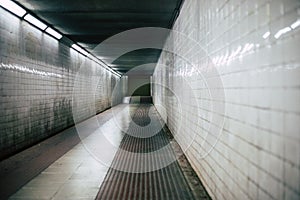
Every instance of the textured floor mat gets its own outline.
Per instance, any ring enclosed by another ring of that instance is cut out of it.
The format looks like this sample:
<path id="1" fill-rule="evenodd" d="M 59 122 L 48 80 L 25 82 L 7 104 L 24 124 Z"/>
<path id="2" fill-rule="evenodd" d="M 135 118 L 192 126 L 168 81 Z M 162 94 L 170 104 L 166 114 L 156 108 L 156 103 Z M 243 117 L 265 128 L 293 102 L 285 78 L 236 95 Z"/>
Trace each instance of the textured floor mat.
<path id="1" fill-rule="evenodd" d="M 153 171 L 142 173 L 133 173 L 116 170 L 116 167 L 110 168 L 100 189 L 96 199 L 128 199 L 132 200 L 139 199 L 189 199 L 196 199 L 190 187 L 178 162 L 176 161 L 171 164 L 163 168 Z M 159 157 L 155 156 L 142 160 L 138 157 L 131 157 L 125 152 L 142 153 L 147 153 L 156 151 L 170 143 L 171 136 L 165 132 L 165 129 L 161 129 L 158 133 L 150 137 L 144 137 L 144 133 L 138 132 L 144 129 L 139 129 L 136 125 L 143 127 L 149 126 L 151 121 L 148 114 L 154 106 L 145 104 L 144 105 L 140 105 L 131 112 L 132 121 L 125 136 L 121 142 L 120 149 L 117 153 L 113 161 L 113 166 L 118 166 L 117 169 L 123 168 L 135 170 L 146 166 L 158 165 L 164 162 L 166 158 L 171 156 L 176 157 L 171 145 L 167 146 L 165 153 L 169 155 Z M 144 138 L 139 138 L 138 135 L 143 135 Z M 204 199 L 209 199 L 209 198 L 203 195 Z"/>

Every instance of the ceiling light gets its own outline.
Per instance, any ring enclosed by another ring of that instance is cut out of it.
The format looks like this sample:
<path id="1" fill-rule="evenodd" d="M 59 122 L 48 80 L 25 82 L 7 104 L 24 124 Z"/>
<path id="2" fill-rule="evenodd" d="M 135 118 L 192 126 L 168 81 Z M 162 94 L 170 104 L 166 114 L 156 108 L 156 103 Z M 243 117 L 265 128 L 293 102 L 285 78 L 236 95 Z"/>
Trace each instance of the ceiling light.
<path id="1" fill-rule="evenodd" d="M 46 29 L 47 34 L 48 33 L 57 39 L 60 40 L 63 36 L 59 33 L 53 29 L 49 27 Z"/>
<path id="2" fill-rule="evenodd" d="M 88 52 L 87 52 L 76 44 L 73 44 L 72 47 L 74 49 L 86 56 L 88 55 Z"/>
<path id="3" fill-rule="evenodd" d="M 45 30 L 47 27 L 48 26 L 36 18 L 29 14 L 27 14 L 24 18 L 25 20 L 37 27 L 42 30 Z"/>
<path id="4" fill-rule="evenodd" d="M 11 12 L 20 17 L 22 17 L 26 14 L 26 10 L 21 7 L 15 3 L 9 0 L 0 0 L 0 5 Z"/>

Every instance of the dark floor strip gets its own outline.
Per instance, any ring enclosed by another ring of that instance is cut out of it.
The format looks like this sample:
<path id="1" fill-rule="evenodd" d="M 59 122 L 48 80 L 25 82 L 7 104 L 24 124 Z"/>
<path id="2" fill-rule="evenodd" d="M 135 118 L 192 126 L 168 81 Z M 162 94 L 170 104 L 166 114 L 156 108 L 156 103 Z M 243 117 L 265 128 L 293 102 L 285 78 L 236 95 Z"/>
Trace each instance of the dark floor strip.
<path id="1" fill-rule="evenodd" d="M 192 179 L 198 181 L 193 187 L 181 168 L 182 164 L 176 161 L 166 167 L 158 170 L 145 173 L 135 173 L 120 171 L 114 168 L 110 168 L 98 193 L 96 199 L 133 200 L 145 200 L 150 199 L 169 200 L 199 199 L 199 194 L 201 193 L 201 199 L 210 199 L 190 165 L 185 165 L 185 171 L 189 171 L 194 177 L 187 177 Z M 172 137 L 166 128 L 162 129 L 154 136 L 147 138 L 143 138 L 133 137 L 141 133 L 137 133 L 138 129 L 133 125 L 133 122 L 141 126 L 147 126 L 150 122 L 148 115 L 149 110 L 152 105 L 148 104 L 141 104 L 137 109 L 132 111 L 131 115 L 133 121 L 123 139 L 120 145 L 120 149 L 117 153 L 113 161 L 112 166 L 125 166 L 131 169 L 136 169 L 139 167 L 146 167 L 152 165 L 158 165 L 166 161 L 164 157 L 152 157 L 147 159 L 139 160 L 138 157 L 129 157 L 133 155 L 120 150 L 125 150 L 129 152 L 142 153 L 147 153 L 155 151 L 169 144 Z M 175 151 L 170 145 L 167 152 L 168 156 L 175 156 Z M 185 156 L 180 156 L 181 162 L 187 162 Z M 181 149 L 177 146 L 176 153 Z"/>

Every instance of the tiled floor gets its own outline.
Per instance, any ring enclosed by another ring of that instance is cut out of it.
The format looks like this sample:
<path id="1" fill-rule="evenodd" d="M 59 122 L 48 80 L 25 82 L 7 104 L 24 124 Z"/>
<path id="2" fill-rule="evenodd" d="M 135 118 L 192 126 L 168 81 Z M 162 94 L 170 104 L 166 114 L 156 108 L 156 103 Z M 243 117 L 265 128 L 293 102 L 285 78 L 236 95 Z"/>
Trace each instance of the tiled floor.
<path id="1" fill-rule="evenodd" d="M 100 132 L 104 132 L 102 129 L 113 123 L 112 112 L 108 111 L 100 114 L 95 118 L 87 120 L 76 126 L 81 130 L 81 136 L 82 141 L 43 171 L 37 176 L 25 185 L 18 191 L 9 198 L 11 199 L 94 199 L 105 176 L 109 167 L 109 162 L 105 165 L 97 161 L 88 151 L 89 144 L 94 142 L 93 138 Z M 123 135 L 116 136 L 121 132 L 116 131 L 113 135 L 106 135 L 107 138 L 117 146 Z M 120 113 L 116 118 L 121 117 L 125 112 L 121 112 L 127 105 L 121 105 L 114 108 L 115 113 Z M 100 127 L 94 130 L 89 130 L 81 127 L 91 127 L 96 119 L 99 123 Z M 111 151 L 107 151 L 113 159 L 115 152 Z"/>
<path id="2" fill-rule="evenodd" d="M 79 144 L 70 151 L 51 165 L 39 175 L 23 187 L 9 199 L 94 199 L 96 194 L 103 179 L 107 171 L 107 167 L 100 164 L 92 158 L 85 149 L 82 144 Z"/>
<path id="3" fill-rule="evenodd" d="M 114 108 L 114 112 L 107 111 L 97 116 L 100 126 L 92 132 L 85 133 L 86 128 L 81 129 L 81 142 L 49 166 L 10 197 L 10 199 L 117 199 L 200 199 L 210 199 L 203 187 L 184 157 L 180 157 L 179 161 L 176 161 L 169 165 L 156 170 L 151 170 L 143 173 L 136 171 L 128 172 L 129 168 L 124 171 L 117 168 L 122 163 L 129 166 L 154 166 L 165 161 L 166 157 L 157 158 L 153 157 L 147 161 L 143 161 L 134 159 L 127 159 L 126 152 L 145 153 L 153 152 L 165 146 L 170 142 L 171 136 L 165 127 L 159 131 L 156 135 L 150 136 L 151 130 L 155 130 L 161 122 L 157 112 L 152 105 L 127 105 L 123 104 Z M 171 144 L 167 149 L 167 156 L 176 157 L 179 148 L 174 150 Z M 77 126 L 78 128 L 94 126 L 94 119 L 90 119 Z M 105 164 L 96 160 L 101 153 L 105 154 L 107 159 Z M 104 135 L 111 145 L 109 147 L 98 138 Z M 126 150 L 124 155 L 122 150 Z M 141 134 L 142 138 L 137 136 Z M 185 168 L 182 168 L 184 162 Z"/>

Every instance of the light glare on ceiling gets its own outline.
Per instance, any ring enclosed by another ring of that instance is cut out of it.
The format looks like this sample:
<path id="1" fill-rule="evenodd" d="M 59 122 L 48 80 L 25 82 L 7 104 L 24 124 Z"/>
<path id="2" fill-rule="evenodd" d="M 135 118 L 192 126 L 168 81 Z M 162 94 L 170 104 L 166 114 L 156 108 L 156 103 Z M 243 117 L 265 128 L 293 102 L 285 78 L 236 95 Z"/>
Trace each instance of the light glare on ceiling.
<path id="1" fill-rule="evenodd" d="M 60 40 L 63 36 L 59 33 L 53 29 L 49 27 L 46 29 L 47 34 L 48 33 L 57 39 Z"/>
<path id="2" fill-rule="evenodd" d="M 36 18 L 29 14 L 27 14 L 24 18 L 25 20 L 37 27 L 42 30 L 45 30 L 47 27 L 48 26 Z"/>
<path id="3" fill-rule="evenodd" d="M 26 10 L 21 7 L 15 3 L 9 0 L 0 0 L 0 5 L 11 12 L 20 17 L 22 17 L 26 14 Z"/>
<path id="4" fill-rule="evenodd" d="M 266 32 L 263 36 L 264 39 L 267 39 L 270 35 L 271 34 L 268 30 L 268 32 Z"/>
<path id="5" fill-rule="evenodd" d="M 276 39 L 280 38 L 282 35 L 292 30 L 290 27 L 286 27 L 282 29 L 277 32 L 274 36 Z"/>
<path id="6" fill-rule="evenodd" d="M 72 48 L 78 51 L 84 55 L 87 56 L 88 54 L 88 52 L 87 52 L 76 44 L 74 44 L 73 43 Z"/>
<path id="7" fill-rule="evenodd" d="M 299 25 L 300 27 L 300 19 L 298 20 L 291 25 L 291 28 L 294 29 L 296 29 Z"/>

